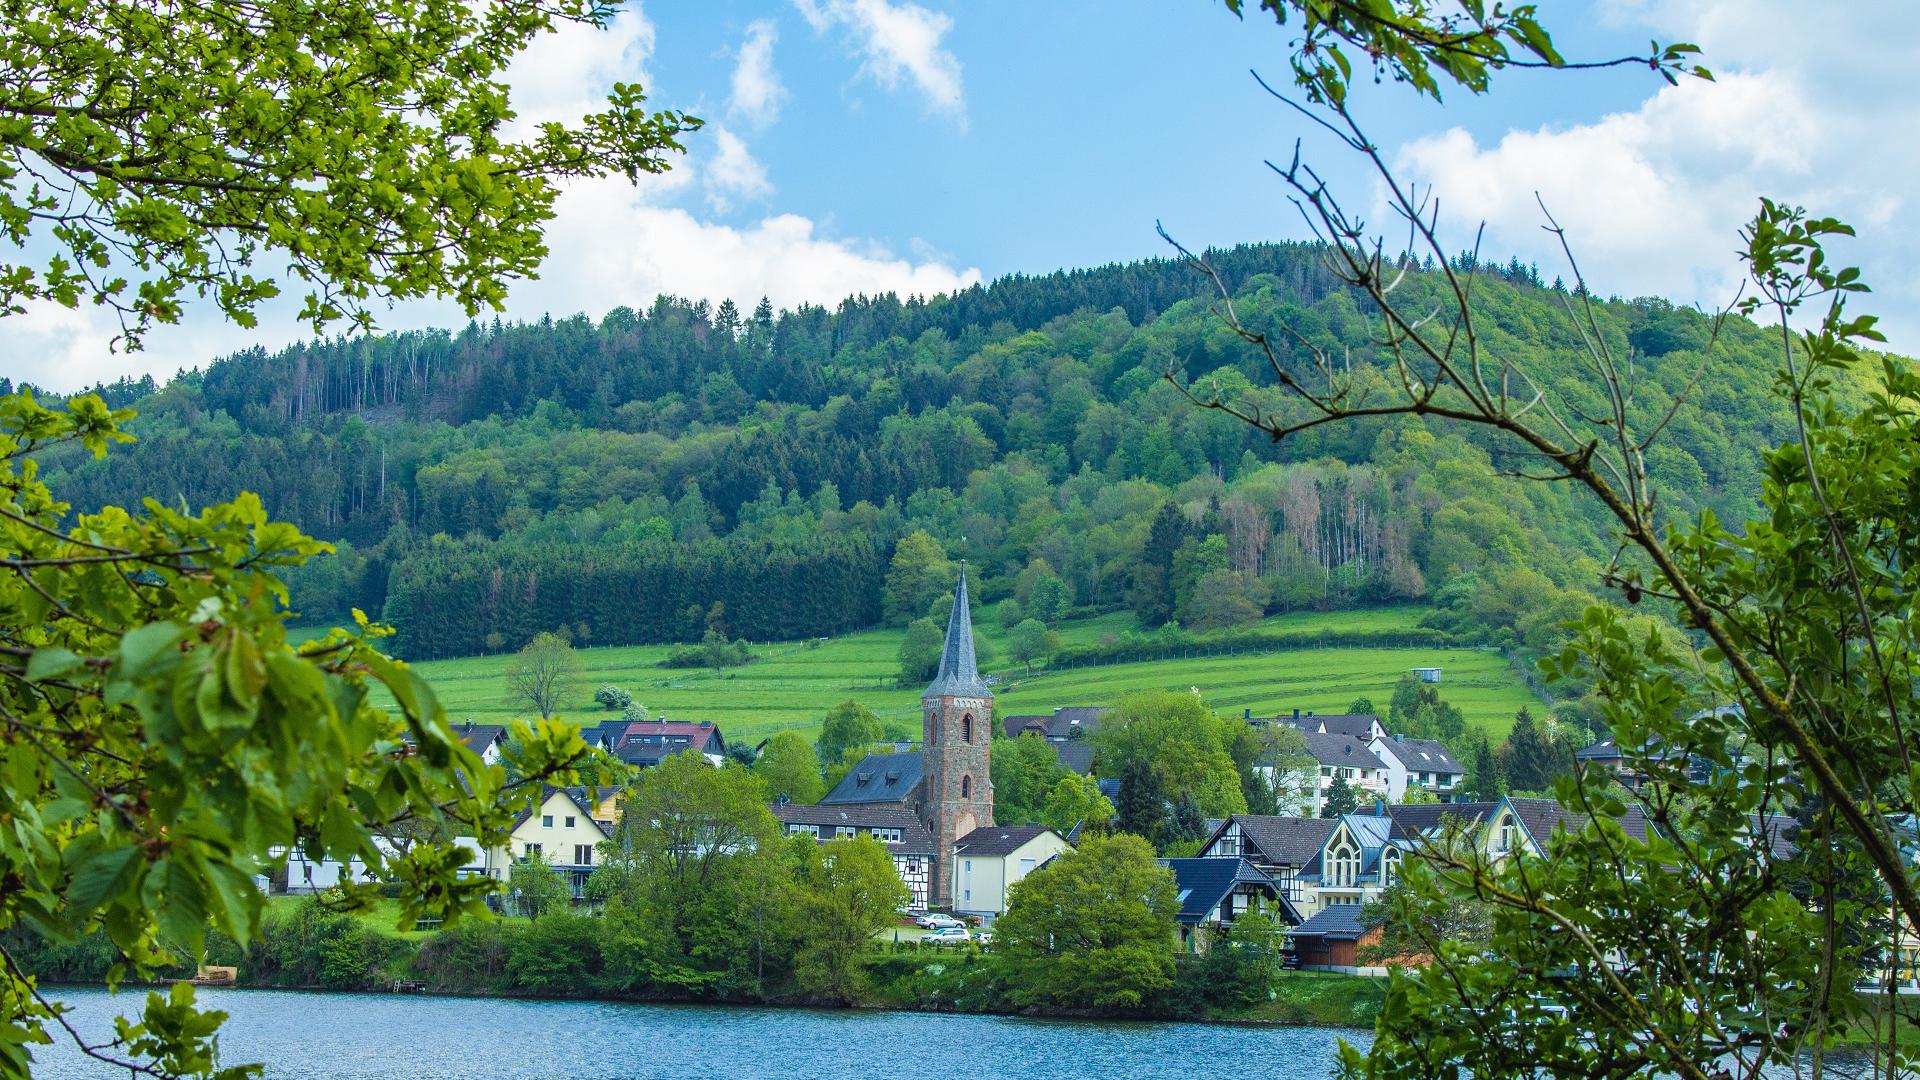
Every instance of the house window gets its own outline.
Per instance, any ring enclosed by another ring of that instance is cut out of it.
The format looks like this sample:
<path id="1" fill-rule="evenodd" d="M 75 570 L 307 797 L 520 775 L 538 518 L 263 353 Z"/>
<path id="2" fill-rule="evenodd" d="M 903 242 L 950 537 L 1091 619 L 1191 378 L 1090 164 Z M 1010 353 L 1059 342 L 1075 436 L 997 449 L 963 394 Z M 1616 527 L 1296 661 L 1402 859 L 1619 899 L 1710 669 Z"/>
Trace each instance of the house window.
<path id="1" fill-rule="evenodd" d="M 1389 849 L 1383 853 L 1381 864 L 1381 887 L 1391 885 L 1397 874 L 1400 860 L 1400 855 L 1397 849 Z"/>
<path id="2" fill-rule="evenodd" d="M 1033 858 L 1022 858 L 1020 861 L 1020 874 L 1023 876 L 1030 873 L 1036 868 L 1037 860 Z"/>
<path id="3" fill-rule="evenodd" d="M 1516 830 L 1514 821 L 1510 816 L 1502 820 L 1498 833 L 1498 853 L 1505 853 L 1513 850 L 1516 843 Z"/>
<path id="4" fill-rule="evenodd" d="M 886 843 L 899 843 L 902 839 L 902 830 L 897 828 L 876 828 L 869 831 L 872 837 Z"/>
<path id="5" fill-rule="evenodd" d="M 790 834 L 805 834 L 817 837 L 819 829 L 818 825 L 806 824 L 792 824 L 788 826 Z"/>
<path id="6" fill-rule="evenodd" d="M 1329 845 L 1326 855 L 1327 873 L 1327 885 L 1337 888 L 1353 888 L 1358 880 L 1360 867 L 1361 853 L 1358 846 L 1345 831 L 1338 834 Z"/>
<path id="7" fill-rule="evenodd" d="M 574 849 L 574 865 L 592 865 L 593 845 L 583 845 L 575 844 Z"/>
<path id="8" fill-rule="evenodd" d="M 961 798 L 971 798 L 971 776 L 963 774 L 961 785 Z"/>
<path id="9" fill-rule="evenodd" d="M 542 815 L 541 823 L 543 828 L 552 828 L 554 824 L 554 819 L 553 815 Z"/>
<path id="10" fill-rule="evenodd" d="M 576 827 L 576 816 L 565 816 L 565 827 L 571 829 Z"/>
<path id="11" fill-rule="evenodd" d="M 852 838 L 857 836 L 857 828 L 852 826 L 843 826 L 838 827 L 837 836 L 841 838 Z"/>
<path id="12" fill-rule="evenodd" d="M 543 846 L 541 843 L 529 842 L 524 845 L 524 855 L 529 858 L 538 858 L 543 856 Z"/>
<path id="13" fill-rule="evenodd" d="M 1323 766 L 1320 771 L 1323 778 L 1330 778 L 1333 776 L 1333 772 L 1332 768 Z"/>
<path id="14" fill-rule="evenodd" d="M 1230 826 L 1214 846 L 1213 855 L 1220 857 L 1233 857 L 1241 854 L 1237 827 Z"/>
<path id="15" fill-rule="evenodd" d="M 973 719 L 970 714 L 965 714 L 962 719 L 962 741 L 966 743 L 973 743 Z"/>

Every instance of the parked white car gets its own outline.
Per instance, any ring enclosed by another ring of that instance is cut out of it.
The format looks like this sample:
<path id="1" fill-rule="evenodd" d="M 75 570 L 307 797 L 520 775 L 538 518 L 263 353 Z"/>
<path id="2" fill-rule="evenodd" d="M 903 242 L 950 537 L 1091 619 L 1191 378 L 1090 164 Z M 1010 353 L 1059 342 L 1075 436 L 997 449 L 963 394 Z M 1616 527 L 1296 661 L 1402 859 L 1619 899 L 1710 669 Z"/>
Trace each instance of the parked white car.
<path id="1" fill-rule="evenodd" d="M 963 926 L 951 926 L 938 929 L 927 935 L 924 940 L 929 943 L 937 945 L 954 945 L 963 944 L 972 939 L 968 930 Z"/>
<path id="2" fill-rule="evenodd" d="M 964 927 L 965 923 L 949 914 L 934 912 L 922 916 L 916 920 L 916 924 L 922 928 L 933 930 L 958 927 Z"/>

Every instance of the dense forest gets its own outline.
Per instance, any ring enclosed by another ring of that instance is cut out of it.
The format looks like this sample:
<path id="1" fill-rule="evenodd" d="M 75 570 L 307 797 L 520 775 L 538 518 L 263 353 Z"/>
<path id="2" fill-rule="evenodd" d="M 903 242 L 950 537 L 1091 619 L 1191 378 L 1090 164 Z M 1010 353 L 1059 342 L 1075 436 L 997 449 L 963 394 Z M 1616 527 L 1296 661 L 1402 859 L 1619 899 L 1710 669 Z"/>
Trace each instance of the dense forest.
<path id="1" fill-rule="evenodd" d="M 1404 418 L 1326 426 L 1278 445 L 1228 416 L 1194 407 L 1161 377 L 1167 372 L 1283 413 L 1294 407 L 1255 354 L 1220 324 L 1203 276 L 1176 260 L 1151 261 L 997 281 L 950 297 L 864 296 L 785 312 L 661 296 L 644 310 L 318 342 L 227 357 L 158 387 L 149 379 L 98 388 L 112 403 L 136 406 L 138 443 L 101 461 L 55 453 L 44 462 L 56 490 L 83 509 L 149 495 L 194 505 L 253 489 L 272 511 L 339 547 L 290 581 L 303 619 L 334 619 L 356 606 L 397 625 L 400 652 L 416 659 L 507 650 L 556 627 L 594 645 L 696 640 L 709 629 L 752 639 L 791 638 L 925 616 L 964 557 L 981 598 L 1004 618 L 1130 607 L 1144 626 L 1222 627 L 1275 611 L 1422 600 L 1437 627 L 1530 651 L 1554 646 L 1558 624 L 1586 602 L 1610 546 L 1605 520 L 1566 487 L 1503 478 L 1483 434 Z M 1746 520 L 1759 490 L 1760 452 L 1784 438 L 1787 419 L 1765 387 L 1767 339 L 1736 320 L 1707 358 L 1705 376 L 1648 460 L 1667 513 Z M 1210 253 L 1250 326 L 1288 326 L 1365 374 L 1376 362 L 1365 311 L 1325 274 L 1311 245 L 1254 245 Z M 1483 340 L 1580 404 L 1589 391 L 1564 287 L 1519 264 L 1484 266 L 1475 299 Z M 1637 365 L 1636 412 L 1654 417 L 1700 365 L 1711 327 L 1703 315 L 1654 298 L 1596 304 L 1601 332 Z M 1437 287 L 1429 271 L 1409 277 L 1409 291 Z"/>

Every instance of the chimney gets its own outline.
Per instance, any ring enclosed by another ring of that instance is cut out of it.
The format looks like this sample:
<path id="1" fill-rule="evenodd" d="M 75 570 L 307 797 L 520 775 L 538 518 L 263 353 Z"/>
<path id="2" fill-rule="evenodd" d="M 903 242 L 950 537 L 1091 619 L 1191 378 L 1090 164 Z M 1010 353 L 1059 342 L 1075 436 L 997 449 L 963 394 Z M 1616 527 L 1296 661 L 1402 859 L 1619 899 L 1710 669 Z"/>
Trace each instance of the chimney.
<path id="1" fill-rule="evenodd" d="M 1405 738 L 1404 733 L 1396 733 L 1393 737 L 1396 742 L 1404 742 Z"/>
<path id="2" fill-rule="evenodd" d="M 1382 798 L 1376 798 L 1374 811 L 1376 817 L 1382 817 L 1387 816 L 1386 801 Z"/>
<path id="3" fill-rule="evenodd" d="M 1305 715 L 1309 718 L 1311 718 L 1314 716 L 1314 712 L 1312 710 L 1308 710 Z"/>
<path id="4" fill-rule="evenodd" d="M 1243 720 L 1252 720 L 1250 707 L 1243 710 Z"/>
<path id="5" fill-rule="evenodd" d="M 1292 712 L 1292 718 L 1296 720 L 1300 718 L 1301 714 L 1300 708 L 1295 707 Z"/>

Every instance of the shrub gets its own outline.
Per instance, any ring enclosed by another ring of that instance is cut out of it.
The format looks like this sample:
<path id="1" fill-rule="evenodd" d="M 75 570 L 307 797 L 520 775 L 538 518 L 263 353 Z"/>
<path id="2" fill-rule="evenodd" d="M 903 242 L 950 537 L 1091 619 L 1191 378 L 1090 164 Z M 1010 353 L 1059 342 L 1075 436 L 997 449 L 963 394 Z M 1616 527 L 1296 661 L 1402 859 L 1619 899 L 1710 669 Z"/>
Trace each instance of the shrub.
<path id="1" fill-rule="evenodd" d="M 556 911 L 543 916 L 512 937 L 506 965 L 506 977 L 515 990 L 544 995 L 566 995 L 583 993 L 596 987 L 603 966 L 598 933 L 600 921 L 591 916 L 565 911 Z"/>

